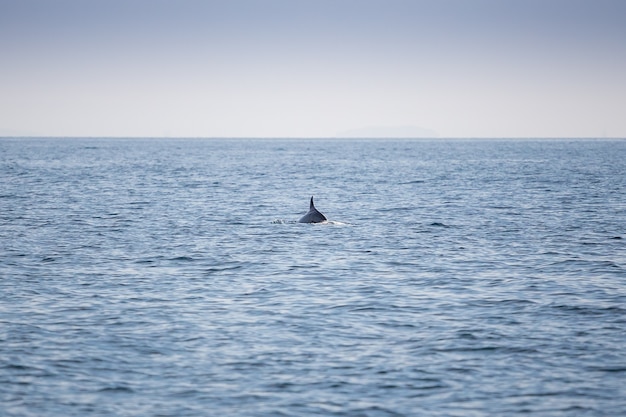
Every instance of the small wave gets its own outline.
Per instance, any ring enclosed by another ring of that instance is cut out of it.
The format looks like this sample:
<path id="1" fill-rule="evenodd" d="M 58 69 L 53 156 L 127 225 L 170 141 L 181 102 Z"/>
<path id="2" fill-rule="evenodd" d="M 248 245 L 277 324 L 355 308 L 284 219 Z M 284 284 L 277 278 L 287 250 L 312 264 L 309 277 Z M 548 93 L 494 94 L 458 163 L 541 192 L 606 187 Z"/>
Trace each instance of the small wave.
<path id="1" fill-rule="evenodd" d="M 449 228 L 450 226 L 440 222 L 434 222 L 429 225 L 435 227 Z"/>
<path id="2" fill-rule="evenodd" d="M 236 270 L 242 268 L 242 265 L 235 265 L 231 266 L 219 267 L 214 267 L 208 268 L 204 271 L 205 275 L 210 275 L 217 274 L 228 271 Z"/>
<path id="3" fill-rule="evenodd" d="M 604 372 L 611 373 L 621 373 L 626 372 L 626 366 L 621 366 L 617 365 L 615 366 L 592 366 L 588 367 L 589 370 L 594 371 Z"/>
<path id="4" fill-rule="evenodd" d="M 561 261 L 555 262 L 549 264 L 549 267 L 556 268 L 554 267 L 564 268 L 575 271 L 589 269 L 594 272 L 604 272 L 620 270 L 622 269 L 622 266 L 612 261 L 606 260 L 597 260 L 575 259 L 569 259 Z"/>
<path id="5" fill-rule="evenodd" d="M 330 220 L 326 222 L 322 222 L 330 225 L 343 226 L 349 226 L 352 224 L 343 222 Z"/>
<path id="6" fill-rule="evenodd" d="M 559 304 L 555 304 L 550 307 L 564 312 L 588 316 L 595 316 L 614 315 L 619 317 L 625 312 L 622 308 L 613 306 L 609 307 L 599 307 L 583 305 Z"/>
<path id="7" fill-rule="evenodd" d="M 179 256 L 169 259 L 172 261 L 187 261 L 189 262 L 195 260 L 191 257 L 185 256 Z"/>
<path id="8" fill-rule="evenodd" d="M 415 207 L 411 206 L 405 206 L 401 207 L 396 207 L 380 208 L 375 211 L 382 212 L 397 212 L 410 211 L 415 210 Z"/>
<path id="9" fill-rule="evenodd" d="M 132 393 L 135 391 L 134 390 L 128 387 L 122 386 L 115 386 L 111 387 L 107 387 L 100 390 L 99 391 L 99 392 L 103 392 L 128 393 Z"/>
<path id="10" fill-rule="evenodd" d="M 325 225 L 346 226 L 348 226 L 352 224 L 333 220 L 329 220 L 317 223 L 299 223 L 298 221 L 292 220 L 274 219 L 276 220 L 271 221 L 271 224 L 302 224 Z"/>
<path id="11" fill-rule="evenodd" d="M 12 370 L 26 371 L 29 370 L 35 370 L 38 368 L 31 367 L 26 365 L 18 364 L 14 364 L 10 363 L 2 367 L 3 369 Z"/>
<path id="12" fill-rule="evenodd" d="M 140 264 L 152 264 L 156 262 L 155 260 L 151 259 L 138 259 L 140 260 L 136 260 L 135 263 Z"/>

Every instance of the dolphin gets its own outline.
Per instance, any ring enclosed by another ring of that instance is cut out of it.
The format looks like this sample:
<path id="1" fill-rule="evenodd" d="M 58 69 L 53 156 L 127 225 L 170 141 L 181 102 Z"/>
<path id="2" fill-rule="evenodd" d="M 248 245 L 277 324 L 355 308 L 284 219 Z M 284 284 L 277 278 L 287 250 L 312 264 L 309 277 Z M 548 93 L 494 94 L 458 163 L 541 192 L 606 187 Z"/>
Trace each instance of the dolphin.
<path id="1" fill-rule="evenodd" d="M 310 207 L 308 213 L 303 216 L 299 221 L 299 223 L 319 223 L 327 220 L 325 216 L 314 207 L 313 197 L 311 197 L 310 202 Z"/>

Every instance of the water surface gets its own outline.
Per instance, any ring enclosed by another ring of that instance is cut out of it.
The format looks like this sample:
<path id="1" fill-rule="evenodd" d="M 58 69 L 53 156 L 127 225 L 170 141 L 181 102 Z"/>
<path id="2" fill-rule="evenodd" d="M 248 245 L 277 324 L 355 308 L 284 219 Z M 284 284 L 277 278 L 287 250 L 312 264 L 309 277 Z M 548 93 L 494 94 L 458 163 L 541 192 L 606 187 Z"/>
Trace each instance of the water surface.
<path id="1" fill-rule="evenodd" d="M 0 414 L 7 416 L 313 416 L 491 416 L 495 415 L 614 416 L 626 414 L 626 141 L 584 140 L 403 140 L 361 140 L 25 139 L 0 139 Z M 330 223 L 309 225 L 296 222 L 307 210 L 311 194 Z"/>

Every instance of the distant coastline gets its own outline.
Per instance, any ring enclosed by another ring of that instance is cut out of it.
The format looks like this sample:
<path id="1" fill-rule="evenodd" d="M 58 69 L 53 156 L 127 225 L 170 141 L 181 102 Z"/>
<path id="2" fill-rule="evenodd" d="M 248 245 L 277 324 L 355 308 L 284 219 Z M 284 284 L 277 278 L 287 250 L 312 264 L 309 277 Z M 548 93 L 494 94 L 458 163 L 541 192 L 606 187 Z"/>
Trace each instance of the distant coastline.
<path id="1" fill-rule="evenodd" d="M 347 130 L 337 133 L 336 137 L 339 138 L 438 138 L 439 134 L 432 130 L 416 126 L 373 126 L 369 127 L 365 127 Z"/>

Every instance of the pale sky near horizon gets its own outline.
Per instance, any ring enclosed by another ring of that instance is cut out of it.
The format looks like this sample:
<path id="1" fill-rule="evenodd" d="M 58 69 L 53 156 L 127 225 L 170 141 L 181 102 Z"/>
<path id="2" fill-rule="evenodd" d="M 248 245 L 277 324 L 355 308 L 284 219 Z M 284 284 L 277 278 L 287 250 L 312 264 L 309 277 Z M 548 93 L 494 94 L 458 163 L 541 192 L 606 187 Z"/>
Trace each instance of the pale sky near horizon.
<path id="1" fill-rule="evenodd" d="M 399 130 L 415 127 L 432 130 L 441 137 L 626 137 L 626 1 L 617 0 L 199 0 L 0 0 L 0 136 L 125 136 L 242 137 L 332 137 L 349 130 L 367 128 Z"/>

